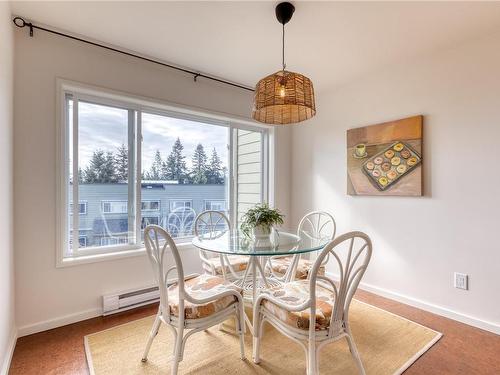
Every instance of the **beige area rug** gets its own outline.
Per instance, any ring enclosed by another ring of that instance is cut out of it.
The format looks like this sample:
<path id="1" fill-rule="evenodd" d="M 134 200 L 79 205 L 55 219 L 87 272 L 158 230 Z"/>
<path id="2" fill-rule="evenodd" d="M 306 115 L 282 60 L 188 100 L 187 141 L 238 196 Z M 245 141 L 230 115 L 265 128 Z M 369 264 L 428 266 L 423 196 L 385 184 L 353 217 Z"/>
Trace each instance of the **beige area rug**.
<path id="1" fill-rule="evenodd" d="M 216 327 L 195 334 L 187 341 L 184 358 L 179 367 L 179 374 L 201 374 L 205 375 L 220 374 L 232 375 L 247 374 L 305 374 L 305 357 L 303 349 L 296 343 L 285 337 L 266 323 L 266 329 L 262 341 L 261 362 L 258 366 L 252 362 L 252 339 L 247 329 L 246 339 L 246 361 L 239 360 L 239 345 L 237 336 L 224 331 L 219 331 Z M 354 300 L 351 306 L 350 318 L 351 328 L 363 362 L 367 375 L 385 375 L 400 374 L 441 338 L 440 333 L 396 315 L 367 304 Z M 136 375 L 170 374 L 173 346 L 173 334 L 163 325 L 151 348 L 148 361 L 142 364 L 141 359 L 154 318 L 151 316 L 84 337 L 88 364 L 91 374 L 100 375 Z M 351 356 L 345 338 L 324 347 L 320 353 L 320 371 L 321 375 L 332 374 L 357 374 L 355 364 Z"/>

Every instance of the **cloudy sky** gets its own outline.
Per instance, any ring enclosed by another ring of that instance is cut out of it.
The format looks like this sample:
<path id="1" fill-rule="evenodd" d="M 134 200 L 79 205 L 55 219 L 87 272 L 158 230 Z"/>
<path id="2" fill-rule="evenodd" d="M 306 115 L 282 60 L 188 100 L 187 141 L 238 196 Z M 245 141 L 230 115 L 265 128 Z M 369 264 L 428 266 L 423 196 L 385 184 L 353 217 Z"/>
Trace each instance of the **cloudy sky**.
<path id="1" fill-rule="evenodd" d="M 164 161 L 167 157 L 178 136 L 183 144 L 186 163 L 190 168 L 192 154 L 198 143 L 202 143 L 209 158 L 214 147 L 226 167 L 228 152 L 227 148 L 228 138 L 228 129 L 224 127 L 144 113 L 143 112 L 142 123 L 143 142 L 142 147 L 142 171 L 148 170 L 151 166 L 156 150 L 159 150 Z M 123 144 L 127 144 L 127 110 L 80 102 L 79 109 L 79 164 L 82 169 L 86 167 L 94 150 L 99 149 L 106 151 L 114 151 Z"/>

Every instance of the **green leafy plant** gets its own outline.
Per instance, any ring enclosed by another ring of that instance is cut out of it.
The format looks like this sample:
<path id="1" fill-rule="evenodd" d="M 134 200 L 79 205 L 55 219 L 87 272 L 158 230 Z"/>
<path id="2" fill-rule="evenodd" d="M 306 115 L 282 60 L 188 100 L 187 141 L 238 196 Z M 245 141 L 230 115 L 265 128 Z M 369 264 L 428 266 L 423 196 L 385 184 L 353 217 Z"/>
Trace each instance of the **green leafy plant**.
<path id="1" fill-rule="evenodd" d="M 257 227 L 261 227 L 266 228 L 270 233 L 270 228 L 274 225 L 282 225 L 284 216 L 277 209 L 273 209 L 269 207 L 267 203 L 256 205 L 256 206 L 250 209 L 243 215 L 242 220 L 240 227 L 242 231 L 245 235 L 249 236 L 252 229 Z"/>

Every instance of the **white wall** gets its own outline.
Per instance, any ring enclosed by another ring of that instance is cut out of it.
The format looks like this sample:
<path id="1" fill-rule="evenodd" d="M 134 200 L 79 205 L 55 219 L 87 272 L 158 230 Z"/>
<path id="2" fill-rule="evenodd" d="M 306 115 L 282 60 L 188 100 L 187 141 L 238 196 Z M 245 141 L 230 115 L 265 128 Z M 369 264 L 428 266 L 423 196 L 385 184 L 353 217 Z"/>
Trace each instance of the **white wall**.
<path id="1" fill-rule="evenodd" d="M 192 77 L 162 67 L 35 31 L 35 38 L 29 38 L 25 30 L 15 30 L 15 60 L 16 64 L 15 87 L 15 216 L 17 321 L 21 335 L 96 315 L 101 311 L 100 295 L 152 283 L 151 268 L 145 256 L 56 269 L 55 250 L 55 161 L 56 76 L 67 79 L 152 98 L 242 116 L 249 116 L 253 94 L 200 79 L 194 84 Z M 184 254 L 188 272 L 199 268 L 198 252 L 187 249 Z M 288 213 L 288 176 L 282 176 L 286 187 L 278 185 L 278 189 L 283 191 L 278 202 L 285 213 Z M 287 155 L 289 135 L 279 132 L 277 155 Z M 279 160 L 280 170 L 289 171 L 289 159 Z"/>
<path id="2" fill-rule="evenodd" d="M 334 88 L 328 93 L 318 93 L 318 114 L 310 123 L 294 127 L 292 138 L 292 221 L 297 223 L 301 215 L 311 209 L 326 209 L 333 213 L 339 225 L 339 233 L 360 229 L 371 236 L 374 244 L 374 254 L 364 281 L 377 292 L 500 332 L 500 246 L 496 236 L 500 227 L 500 175 L 497 164 L 500 145 L 500 34 L 434 54 L 430 57 L 408 61 L 359 79 L 344 87 Z M 346 196 L 346 129 L 412 116 L 424 114 L 424 178 L 425 198 Z M 453 271 L 470 274 L 470 291 L 453 289 Z"/>
<path id="3" fill-rule="evenodd" d="M 13 114 L 13 65 L 14 51 L 10 7 L 9 3 L 0 2 L 0 175 L 3 180 L 0 184 L 0 374 L 3 374 L 10 359 L 16 332 L 14 310 L 14 281 L 13 238 L 13 210 L 12 157 L 13 151 L 12 144 Z"/>

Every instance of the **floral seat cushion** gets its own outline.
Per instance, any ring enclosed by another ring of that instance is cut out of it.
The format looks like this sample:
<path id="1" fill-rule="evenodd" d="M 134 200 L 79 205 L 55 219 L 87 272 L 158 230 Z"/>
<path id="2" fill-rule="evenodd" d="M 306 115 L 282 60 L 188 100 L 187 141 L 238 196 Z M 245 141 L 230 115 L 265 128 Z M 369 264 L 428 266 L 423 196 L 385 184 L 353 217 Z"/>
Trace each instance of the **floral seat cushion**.
<path id="1" fill-rule="evenodd" d="M 293 258 L 292 256 L 288 256 L 282 257 L 273 258 L 271 262 L 273 271 L 276 273 L 284 275 L 292 262 Z M 307 279 L 308 275 L 314 264 L 315 263 L 305 259 L 301 258 L 298 263 L 296 272 L 295 277 L 297 279 Z M 325 268 L 323 265 L 319 267 L 318 274 L 320 275 L 325 275 Z"/>
<path id="2" fill-rule="evenodd" d="M 262 292 L 272 296 L 281 302 L 290 305 L 300 305 L 309 299 L 309 280 L 298 280 L 285 284 L 281 287 L 270 289 Z M 316 289 L 316 309 L 315 330 L 325 330 L 329 328 L 334 305 L 334 293 L 331 291 L 317 284 Z M 304 330 L 309 330 L 310 314 L 310 309 L 299 311 L 290 311 L 278 306 L 269 300 L 265 299 L 262 302 L 262 306 L 283 322 L 292 327 Z"/>
<path id="3" fill-rule="evenodd" d="M 185 289 L 188 294 L 194 298 L 201 299 L 207 298 L 216 294 L 230 289 L 235 290 L 241 294 L 243 290 L 229 283 L 220 277 L 204 274 L 185 281 Z M 221 311 L 237 301 L 236 296 L 227 296 L 202 304 L 197 305 L 184 299 L 185 319 L 197 319 L 207 317 Z M 168 289 L 168 301 L 171 314 L 179 318 L 179 296 L 178 283 L 171 285 Z"/>
<path id="4" fill-rule="evenodd" d="M 248 265 L 248 257 L 239 255 L 228 255 L 224 260 L 224 264 L 226 273 L 230 273 L 229 267 L 226 261 L 227 258 L 231 266 L 235 272 L 245 271 Z M 220 256 L 209 258 L 209 262 L 213 265 L 215 269 L 216 275 L 223 275 L 221 262 L 220 260 Z M 207 264 L 203 263 L 203 267 L 206 272 L 212 273 L 212 269 Z"/>

